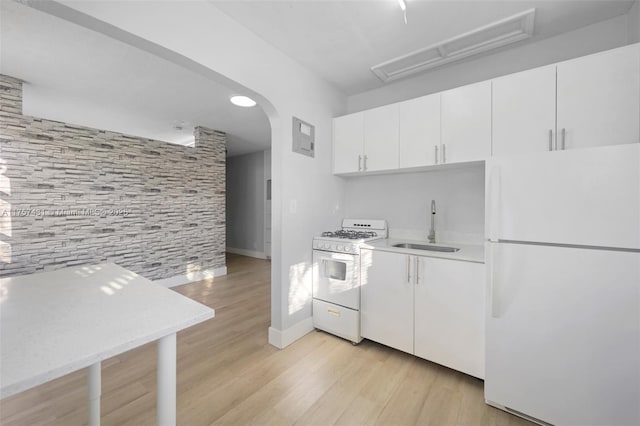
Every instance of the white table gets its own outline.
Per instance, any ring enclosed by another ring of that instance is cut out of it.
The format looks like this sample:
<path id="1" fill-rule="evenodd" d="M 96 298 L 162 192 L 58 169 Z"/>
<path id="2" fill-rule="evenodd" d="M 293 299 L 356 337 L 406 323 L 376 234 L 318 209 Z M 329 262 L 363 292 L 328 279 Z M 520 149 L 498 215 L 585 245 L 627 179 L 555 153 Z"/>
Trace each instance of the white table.
<path id="1" fill-rule="evenodd" d="M 0 399 L 10 396 L 85 367 L 89 367 L 89 381 L 90 425 L 100 424 L 101 361 L 152 341 L 158 340 L 157 425 L 176 425 L 176 332 L 213 317 L 214 310 L 114 264 L 107 263 L 98 265 L 73 267 L 50 272 L 0 279 Z"/>

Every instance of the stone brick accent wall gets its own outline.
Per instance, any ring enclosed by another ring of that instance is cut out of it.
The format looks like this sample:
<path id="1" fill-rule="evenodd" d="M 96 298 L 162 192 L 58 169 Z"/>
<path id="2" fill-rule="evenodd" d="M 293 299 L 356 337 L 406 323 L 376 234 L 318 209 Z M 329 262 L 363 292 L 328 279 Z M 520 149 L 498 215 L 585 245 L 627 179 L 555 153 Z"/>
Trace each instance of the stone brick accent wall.
<path id="1" fill-rule="evenodd" d="M 195 149 L 178 145 L 22 115 L 22 84 L 20 80 L 0 75 L 0 277 L 23 274 L 75 265 L 113 262 L 150 279 L 158 279 L 225 266 L 225 151 L 226 137 L 224 133 L 200 127 L 195 129 Z"/>

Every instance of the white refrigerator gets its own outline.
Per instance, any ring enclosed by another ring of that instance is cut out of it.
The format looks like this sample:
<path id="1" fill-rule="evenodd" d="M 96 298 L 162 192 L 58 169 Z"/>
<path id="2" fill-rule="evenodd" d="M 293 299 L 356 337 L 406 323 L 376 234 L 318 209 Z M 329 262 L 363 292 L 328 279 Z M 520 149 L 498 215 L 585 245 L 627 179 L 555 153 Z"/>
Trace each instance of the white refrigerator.
<path id="1" fill-rule="evenodd" d="M 486 166 L 488 295 L 487 299 L 485 400 L 490 404 L 538 422 L 560 425 L 640 425 L 640 144 L 626 145 L 541 153 L 491 159 Z"/>

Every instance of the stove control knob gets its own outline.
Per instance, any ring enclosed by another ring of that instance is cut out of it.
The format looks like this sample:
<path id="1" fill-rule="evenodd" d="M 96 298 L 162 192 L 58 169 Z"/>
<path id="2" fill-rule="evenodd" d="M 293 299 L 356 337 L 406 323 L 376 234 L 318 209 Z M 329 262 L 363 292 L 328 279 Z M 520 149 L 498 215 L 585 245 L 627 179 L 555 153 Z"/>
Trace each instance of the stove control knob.
<path id="1" fill-rule="evenodd" d="M 336 248 L 337 251 L 344 251 L 345 247 L 342 245 L 337 245 Z"/>

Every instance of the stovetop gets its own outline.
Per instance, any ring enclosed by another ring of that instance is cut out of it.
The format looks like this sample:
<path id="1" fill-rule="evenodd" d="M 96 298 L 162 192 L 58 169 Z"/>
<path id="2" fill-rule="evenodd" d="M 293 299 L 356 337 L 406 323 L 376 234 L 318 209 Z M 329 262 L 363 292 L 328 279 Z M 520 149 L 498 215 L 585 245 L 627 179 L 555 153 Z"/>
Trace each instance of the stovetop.
<path id="1" fill-rule="evenodd" d="M 340 230 L 324 232 L 320 235 L 323 237 L 342 239 L 354 240 L 369 239 L 373 238 L 378 237 L 377 233 L 373 231 L 366 231 L 346 230 L 342 229 Z"/>
<path id="2" fill-rule="evenodd" d="M 320 250 L 353 254 L 358 254 L 362 244 L 373 240 L 387 237 L 387 226 L 386 221 L 382 220 L 354 219 L 344 219 L 342 223 L 342 229 L 330 232 L 325 232 L 313 239 L 313 249 Z"/>

